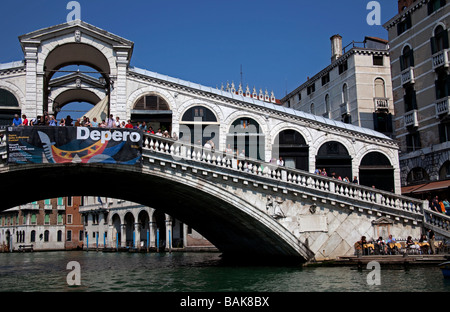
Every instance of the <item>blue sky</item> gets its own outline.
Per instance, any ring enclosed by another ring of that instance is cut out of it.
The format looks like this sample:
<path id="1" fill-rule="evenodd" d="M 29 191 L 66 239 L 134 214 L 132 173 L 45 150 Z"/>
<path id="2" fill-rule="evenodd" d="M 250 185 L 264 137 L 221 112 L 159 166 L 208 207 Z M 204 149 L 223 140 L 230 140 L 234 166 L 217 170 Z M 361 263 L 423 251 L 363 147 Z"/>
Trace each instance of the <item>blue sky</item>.
<path id="1" fill-rule="evenodd" d="M 208 86 L 215 87 L 233 81 L 238 84 L 241 78 L 240 69 L 242 64 L 244 85 L 275 91 L 276 98 L 281 98 L 329 64 L 331 55 L 329 38 L 336 33 L 342 36 L 344 46 L 353 41 L 363 41 L 365 36 L 374 36 L 387 39 L 387 31 L 381 26 L 369 26 L 365 20 L 370 11 L 365 8 L 370 0 L 311 1 L 277 0 L 242 0 L 238 1 L 194 0 L 185 1 L 177 0 L 120 1 L 112 0 L 79 0 L 82 20 L 134 42 L 135 46 L 131 65 Z M 68 1 L 64 0 L 16 0 L 2 3 L 2 17 L 0 21 L 0 37 L 2 41 L 0 63 L 23 59 L 23 54 L 17 37 L 32 31 L 66 22 Z M 381 25 L 397 14 L 397 0 L 379 0 L 381 7 Z"/>

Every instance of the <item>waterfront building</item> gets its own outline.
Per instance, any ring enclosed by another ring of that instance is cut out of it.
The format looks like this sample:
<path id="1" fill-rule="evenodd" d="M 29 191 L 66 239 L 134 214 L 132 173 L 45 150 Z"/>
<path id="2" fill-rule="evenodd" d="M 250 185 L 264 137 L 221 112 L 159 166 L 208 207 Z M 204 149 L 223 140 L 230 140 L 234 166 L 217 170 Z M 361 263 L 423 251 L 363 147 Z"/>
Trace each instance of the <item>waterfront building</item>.
<path id="1" fill-rule="evenodd" d="M 375 130 L 391 137 L 393 133 L 392 124 L 392 118 L 394 111 L 392 104 L 392 94 L 389 49 L 388 42 L 382 38 L 366 37 L 363 42 L 352 42 L 343 48 L 341 35 L 335 35 L 330 38 L 331 42 L 331 64 L 310 78 L 297 88 L 285 96 L 281 101 L 283 106 L 292 108 L 327 118 L 358 126 Z"/>
<path id="2" fill-rule="evenodd" d="M 186 250 L 203 249 L 210 249 L 215 247 L 202 236 L 190 227 L 178 220 L 160 211 L 140 204 L 113 198 L 97 197 L 91 197 L 85 196 L 84 203 L 80 210 L 83 219 L 86 245 L 90 248 L 105 248 L 120 249 L 122 248 L 162 250 L 182 249 Z"/>
<path id="3" fill-rule="evenodd" d="M 52 250 L 78 250 L 90 248 L 144 248 L 148 247 L 154 249 L 158 247 L 160 251 L 174 248 L 187 250 L 210 249 L 215 247 L 200 234 L 187 225 L 157 210 L 138 204 L 112 198 L 81 196 L 69 197 L 43 200 L 5 210 L 0 215 L 0 251 L 17 251 L 23 249 L 19 246 L 32 246 L 33 250 L 47 251 Z M 149 238 L 150 244 L 146 245 Z"/>
<path id="4" fill-rule="evenodd" d="M 66 234 L 65 233 L 65 206 L 63 197 L 48 199 L 34 202 L 9 209 L 6 210 L 0 214 L 0 244 L 3 250 L 19 250 L 19 246 L 24 245 L 33 245 L 33 250 L 60 250 L 65 249 Z"/>
<path id="5" fill-rule="evenodd" d="M 423 198 L 438 195 L 441 200 L 450 195 L 449 189 L 450 183 L 450 111 L 449 44 L 448 34 L 450 5 L 448 1 L 434 0 L 418 0 L 414 1 L 398 1 L 398 13 L 383 25 L 388 31 L 390 47 L 393 96 L 393 102 L 395 110 L 394 126 L 396 139 L 400 148 L 401 181 L 403 194 Z"/>

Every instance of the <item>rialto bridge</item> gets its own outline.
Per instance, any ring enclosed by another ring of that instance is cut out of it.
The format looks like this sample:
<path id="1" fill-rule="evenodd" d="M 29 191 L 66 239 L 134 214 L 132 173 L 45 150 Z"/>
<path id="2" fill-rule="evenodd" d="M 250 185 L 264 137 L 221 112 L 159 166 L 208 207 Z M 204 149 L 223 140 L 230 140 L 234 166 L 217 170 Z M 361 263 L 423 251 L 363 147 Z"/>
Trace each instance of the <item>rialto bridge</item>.
<path id="1" fill-rule="evenodd" d="M 420 237 L 427 203 L 401 196 L 398 148 L 393 140 L 379 133 L 279 106 L 271 95 L 240 89 L 220 90 L 130 66 L 134 43 L 83 22 L 79 21 L 36 31 L 19 37 L 24 53 L 24 61 L 0 65 L 0 88 L 3 99 L 2 114 L 23 113 L 30 119 L 47 113 L 56 115 L 65 104 L 75 101 L 95 102 L 103 97 L 108 99 L 108 113 L 123 120 L 144 121 L 155 129 L 162 128 L 179 136 L 178 141 L 148 134 L 143 135 L 141 166 L 94 163 L 68 163 L 7 164 L 6 142 L 2 141 L 4 162 L 0 166 L 0 184 L 3 194 L 16 194 L 20 189 L 20 196 L 3 196 L 1 210 L 39 199 L 61 196 L 86 195 L 120 198 L 158 209 L 193 227 L 226 254 L 300 258 L 304 260 L 332 258 L 353 253 L 353 245 L 361 236 L 374 237 L 390 233 L 398 237 Z M 55 78 L 55 74 L 72 65 L 89 66 L 101 76 L 97 81 L 79 72 Z M 328 176 L 314 174 L 316 169 L 327 170 Z M 356 176 L 358 183 L 341 181 L 338 176 L 352 180 Z M 207 141 L 212 141 L 214 149 L 203 147 Z M 281 156 L 285 166 L 278 166 L 276 161 Z M 24 187 L 31 177 L 39 177 L 28 186 Z M 336 179 L 330 177 L 331 173 L 336 173 Z"/>

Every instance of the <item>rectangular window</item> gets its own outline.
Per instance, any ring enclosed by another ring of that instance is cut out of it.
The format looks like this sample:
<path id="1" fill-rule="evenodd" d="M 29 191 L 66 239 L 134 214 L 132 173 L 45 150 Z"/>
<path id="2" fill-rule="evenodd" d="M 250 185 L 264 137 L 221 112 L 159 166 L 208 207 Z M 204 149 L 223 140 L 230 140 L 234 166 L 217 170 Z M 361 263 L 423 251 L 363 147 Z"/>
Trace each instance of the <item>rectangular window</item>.
<path id="1" fill-rule="evenodd" d="M 67 234 L 66 241 L 70 241 L 68 242 L 72 241 L 72 230 L 68 230 L 66 236 Z"/>
<path id="2" fill-rule="evenodd" d="M 67 224 L 72 224 L 72 216 L 73 215 L 69 214 L 67 216 Z"/>
<path id="3" fill-rule="evenodd" d="M 307 95 L 309 95 L 314 92 L 315 92 L 315 83 L 313 83 L 313 84 L 307 87 Z"/>
<path id="4" fill-rule="evenodd" d="M 51 224 L 50 223 L 50 215 L 49 214 L 45 214 L 44 220 L 44 224 L 47 225 Z"/>
<path id="5" fill-rule="evenodd" d="M 446 0 L 430 0 L 428 3 L 428 15 L 429 15 L 438 10 L 446 5 Z"/>
<path id="6" fill-rule="evenodd" d="M 326 73 L 322 78 L 322 86 L 327 85 L 325 84 L 329 83 L 330 79 L 330 77 L 329 73 Z"/>
<path id="7" fill-rule="evenodd" d="M 58 214 L 58 221 L 57 219 L 58 225 L 64 224 L 63 223 L 63 215 L 62 214 Z"/>
<path id="8" fill-rule="evenodd" d="M 83 241 L 84 239 L 84 235 L 83 230 L 80 230 L 79 233 L 79 241 Z"/>
<path id="9" fill-rule="evenodd" d="M 407 87 L 405 90 L 404 100 L 405 108 L 405 112 L 409 112 L 409 111 L 417 109 L 416 92 L 412 87 Z"/>
<path id="10" fill-rule="evenodd" d="M 397 35 L 399 36 L 406 31 L 412 27 L 412 24 L 411 15 L 409 15 L 402 20 L 402 21 L 397 24 Z"/>
<path id="11" fill-rule="evenodd" d="M 373 65 L 376 66 L 383 66 L 384 64 L 384 57 L 382 56 L 374 55 L 373 58 Z"/>
<path id="12" fill-rule="evenodd" d="M 421 149 L 421 143 L 420 136 L 419 132 L 413 132 L 415 133 L 411 133 L 406 136 L 407 150 L 407 152 L 410 152 L 415 151 Z"/>
<path id="13" fill-rule="evenodd" d="M 67 198 L 67 206 L 71 207 L 72 205 L 72 197 L 70 196 L 68 197 Z"/>
<path id="14" fill-rule="evenodd" d="M 36 214 L 32 214 L 31 217 L 30 223 L 33 225 L 35 225 L 37 221 L 37 219 Z"/>
<path id="15" fill-rule="evenodd" d="M 348 67 L 348 63 L 346 59 L 343 63 L 339 64 L 339 69 L 338 67 L 339 74 L 341 74 L 345 72 L 346 70 L 347 72 Z"/>
<path id="16" fill-rule="evenodd" d="M 450 123 L 442 123 L 440 124 L 439 125 L 439 129 L 440 143 L 449 142 L 450 140 Z"/>
<path id="17" fill-rule="evenodd" d="M 62 197 L 58 197 L 57 201 L 57 205 L 62 206 L 64 205 L 64 201 Z"/>

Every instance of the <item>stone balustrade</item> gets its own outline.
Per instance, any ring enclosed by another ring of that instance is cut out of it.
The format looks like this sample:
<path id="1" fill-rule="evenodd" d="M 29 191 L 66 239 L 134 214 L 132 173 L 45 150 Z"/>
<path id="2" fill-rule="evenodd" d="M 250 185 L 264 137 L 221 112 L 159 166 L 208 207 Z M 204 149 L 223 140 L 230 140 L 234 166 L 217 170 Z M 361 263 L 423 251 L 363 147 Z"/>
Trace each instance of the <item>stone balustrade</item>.
<path id="1" fill-rule="evenodd" d="M 424 212 L 424 223 L 426 224 L 427 228 L 431 228 L 432 229 L 437 233 L 445 236 L 448 237 L 450 232 L 450 217 L 442 213 L 436 212 L 430 209 L 425 209 Z"/>
<path id="2" fill-rule="evenodd" d="M 265 162 L 219 151 L 206 148 L 188 143 L 146 134 L 144 137 L 143 148 L 149 152 L 162 153 L 171 157 L 176 161 L 181 160 L 189 160 L 215 166 L 255 177 L 264 178 L 278 183 L 281 182 L 294 189 L 305 188 L 315 192 L 319 192 L 325 197 L 341 198 L 347 201 L 354 201 L 354 208 L 359 205 L 386 212 L 387 210 L 397 218 L 403 215 L 419 215 L 423 214 L 423 209 L 428 207 L 427 202 L 364 186 L 350 182 L 346 182 L 300 170 L 277 166 L 275 163 Z M 149 155 L 144 152 L 144 157 Z"/>

